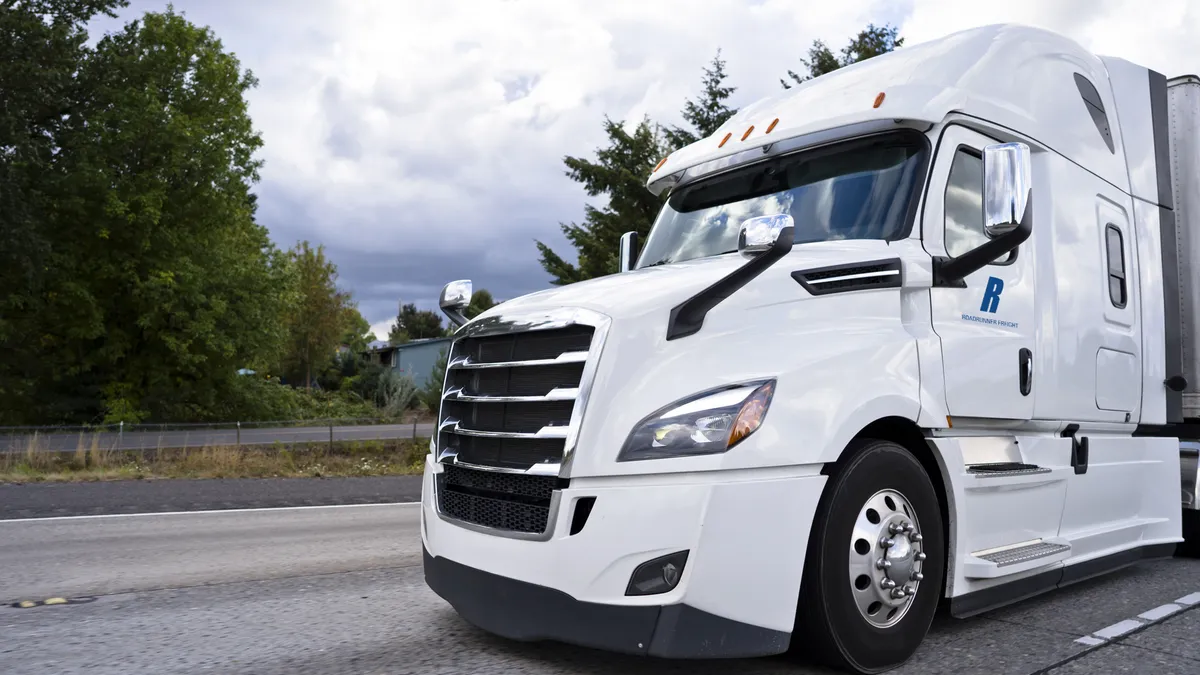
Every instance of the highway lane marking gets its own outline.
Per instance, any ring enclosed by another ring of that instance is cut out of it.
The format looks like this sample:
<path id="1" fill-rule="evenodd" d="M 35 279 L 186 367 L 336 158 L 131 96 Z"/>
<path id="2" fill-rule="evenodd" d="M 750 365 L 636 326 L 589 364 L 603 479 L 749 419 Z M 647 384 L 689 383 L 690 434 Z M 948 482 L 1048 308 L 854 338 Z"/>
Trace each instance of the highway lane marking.
<path id="1" fill-rule="evenodd" d="M 282 507 L 267 507 L 232 509 L 219 509 L 184 511 L 99 514 L 72 516 L 62 516 L 6 519 L 0 520 L 0 523 L 37 522 L 110 518 L 207 514 L 229 514 L 234 513 L 292 511 L 316 509 L 330 509 L 420 505 L 419 501 L 359 504 L 319 505 Z"/>
<path id="2" fill-rule="evenodd" d="M 1074 642 L 1090 647 L 1097 647 L 1135 631 L 1152 626 L 1184 610 L 1200 604 L 1200 591 L 1182 597 L 1171 603 L 1167 603 L 1141 613 L 1134 618 L 1126 619 L 1093 632 L 1089 635 L 1078 638 Z"/>

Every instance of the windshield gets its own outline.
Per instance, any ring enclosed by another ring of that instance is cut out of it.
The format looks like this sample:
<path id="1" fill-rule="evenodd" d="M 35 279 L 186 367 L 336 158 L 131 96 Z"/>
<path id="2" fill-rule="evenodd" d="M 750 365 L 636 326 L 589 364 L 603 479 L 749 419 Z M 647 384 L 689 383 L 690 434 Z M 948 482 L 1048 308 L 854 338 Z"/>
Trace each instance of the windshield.
<path id="1" fill-rule="evenodd" d="M 844 142 L 775 158 L 684 187 L 671 195 L 652 227 L 638 267 L 642 267 L 736 252 L 741 223 L 750 217 L 787 213 L 795 220 L 794 243 L 849 239 L 896 239 L 907 235 L 910 203 L 926 151 L 925 139 L 918 134 L 890 134 Z"/>

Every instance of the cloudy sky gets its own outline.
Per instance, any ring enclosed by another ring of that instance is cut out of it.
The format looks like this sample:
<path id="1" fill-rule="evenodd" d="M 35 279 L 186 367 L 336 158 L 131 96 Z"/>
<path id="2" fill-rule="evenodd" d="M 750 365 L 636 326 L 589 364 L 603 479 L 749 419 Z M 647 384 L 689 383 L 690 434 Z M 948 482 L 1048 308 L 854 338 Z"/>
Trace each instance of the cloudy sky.
<path id="1" fill-rule="evenodd" d="M 985 23 L 1016 21 L 1063 32 L 1096 52 L 1121 56 L 1168 74 L 1199 73 L 1200 4 L 1182 0 L 1016 0 L 982 3 L 955 0 L 439 0 L 174 0 L 174 7 L 196 23 L 209 26 L 261 82 L 249 95 L 253 120 L 265 139 L 259 218 L 282 248 L 302 239 L 323 244 L 379 336 L 384 338 L 401 301 L 433 309 L 442 283 L 468 277 L 503 299 L 548 287 L 549 279 L 539 264 L 534 240 L 543 240 L 573 261 L 558 223 L 580 220 L 588 196 L 563 173 L 563 156 L 588 156 L 603 143 L 602 118 L 637 120 L 643 115 L 668 124 L 677 123 L 684 100 L 696 95 L 703 68 L 720 48 L 727 63 L 735 108 L 778 91 L 787 68 L 798 69 L 812 39 L 823 39 L 836 51 L 868 22 L 898 26 L 907 46 Z M 116 21 L 96 21 L 93 32 L 113 29 L 144 12 L 164 10 L 167 0 L 133 0 Z"/>

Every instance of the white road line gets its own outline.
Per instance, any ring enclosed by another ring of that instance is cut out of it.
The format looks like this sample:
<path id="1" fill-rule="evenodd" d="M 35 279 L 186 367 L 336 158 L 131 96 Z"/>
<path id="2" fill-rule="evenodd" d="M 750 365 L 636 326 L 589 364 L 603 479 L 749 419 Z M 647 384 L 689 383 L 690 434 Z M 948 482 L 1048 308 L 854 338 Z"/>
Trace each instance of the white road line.
<path id="1" fill-rule="evenodd" d="M 1127 634 L 1135 630 L 1155 624 L 1181 611 L 1186 607 L 1200 604 L 1200 591 L 1183 597 L 1177 600 L 1143 612 L 1133 619 L 1127 619 L 1093 632 L 1089 635 L 1078 638 L 1074 642 L 1091 647 L 1095 647 L 1106 644 L 1111 640 Z"/>
<path id="2" fill-rule="evenodd" d="M 319 509 L 358 508 L 392 506 L 403 506 L 420 505 L 419 501 L 405 502 L 356 504 L 279 507 L 244 508 L 240 509 L 221 509 L 186 511 L 126 513 L 44 517 L 9 519 L 0 520 L 1 523 L 42 522 L 50 521 L 110 518 L 121 518 L 155 516 L 244 513 L 255 512 L 284 511 Z"/>
<path id="3" fill-rule="evenodd" d="M 1200 592 L 1197 592 L 1184 597 L 1179 599 L 1175 601 L 1176 603 L 1189 606 L 1200 603 Z"/>
<path id="4" fill-rule="evenodd" d="M 1128 619 L 1094 632 L 1094 636 L 1107 640 L 1123 635 L 1142 626 L 1142 622 L 1132 619 Z"/>
<path id="5" fill-rule="evenodd" d="M 1138 615 L 1138 618 L 1144 619 L 1150 621 L 1157 621 L 1183 609 L 1180 605 L 1169 603 L 1153 609 Z"/>

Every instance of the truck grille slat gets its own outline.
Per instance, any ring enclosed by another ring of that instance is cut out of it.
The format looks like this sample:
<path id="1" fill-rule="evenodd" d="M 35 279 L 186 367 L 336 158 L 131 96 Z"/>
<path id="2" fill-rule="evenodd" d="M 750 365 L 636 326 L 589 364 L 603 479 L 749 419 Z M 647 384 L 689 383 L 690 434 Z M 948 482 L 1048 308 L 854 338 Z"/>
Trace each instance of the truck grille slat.
<path id="1" fill-rule="evenodd" d="M 437 480 L 438 503 L 443 513 L 458 520 L 490 528 L 533 534 L 541 533 L 547 528 L 552 494 L 558 479 L 554 477 L 508 474 L 474 470 L 448 464 Z"/>
<path id="2" fill-rule="evenodd" d="M 527 535 L 543 534 L 548 527 L 553 490 L 567 482 L 552 475 L 522 473 L 537 465 L 556 467 L 562 462 L 584 380 L 596 327 L 582 323 L 567 323 L 558 327 L 482 335 L 465 335 L 452 344 L 435 445 L 443 467 L 436 486 L 439 508 L 445 516 L 483 527 Z"/>

